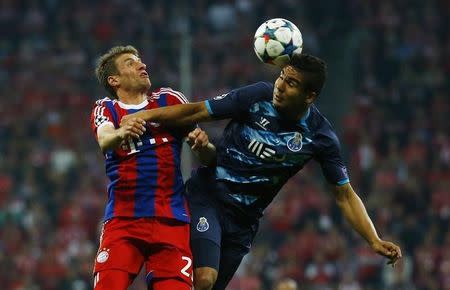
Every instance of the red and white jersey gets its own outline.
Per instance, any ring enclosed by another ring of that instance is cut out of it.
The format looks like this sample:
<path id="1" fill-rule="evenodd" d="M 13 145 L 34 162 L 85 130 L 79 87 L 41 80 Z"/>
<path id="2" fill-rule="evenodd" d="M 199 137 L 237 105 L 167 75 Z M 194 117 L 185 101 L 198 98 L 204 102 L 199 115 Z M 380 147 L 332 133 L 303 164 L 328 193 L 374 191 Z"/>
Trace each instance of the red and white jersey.
<path id="1" fill-rule="evenodd" d="M 184 191 L 184 186 L 180 166 L 180 162 L 183 134 L 174 130 L 169 130 L 155 123 L 147 122 L 145 133 L 138 139 L 134 139 L 123 143 L 119 148 L 105 152 L 106 173 L 110 181 L 107 189 L 108 199 L 104 220 L 108 220 L 114 217 L 162 217 L 174 219 L 185 222 L 190 222 L 190 218 Z M 185 103 L 188 103 L 183 94 L 168 88 L 160 88 L 152 93 L 145 101 L 138 105 L 128 105 L 114 99 L 106 98 L 96 101 L 91 117 L 91 127 L 97 139 L 97 129 L 106 124 L 111 124 L 118 129 L 122 117 L 139 111 Z"/>

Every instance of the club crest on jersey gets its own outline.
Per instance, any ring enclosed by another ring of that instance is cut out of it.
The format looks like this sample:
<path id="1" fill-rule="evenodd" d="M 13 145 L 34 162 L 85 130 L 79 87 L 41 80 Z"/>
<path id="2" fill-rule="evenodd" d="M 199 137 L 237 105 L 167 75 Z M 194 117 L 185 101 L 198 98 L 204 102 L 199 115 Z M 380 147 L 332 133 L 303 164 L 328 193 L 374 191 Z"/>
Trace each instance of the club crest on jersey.
<path id="1" fill-rule="evenodd" d="M 201 217 L 200 216 L 199 221 L 196 227 L 198 232 L 204 232 L 208 230 L 209 228 L 209 224 L 206 218 L 205 217 Z"/>
<path id="2" fill-rule="evenodd" d="M 294 136 L 290 139 L 287 141 L 287 145 L 288 149 L 294 152 L 297 152 L 301 150 L 303 145 L 302 140 L 303 138 L 301 133 L 297 132 L 296 132 Z"/>
<path id="3" fill-rule="evenodd" d="M 109 249 L 103 248 L 98 254 L 96 260 L 99 263 L 103 263 L 107 261 L 109 257 Z"/>

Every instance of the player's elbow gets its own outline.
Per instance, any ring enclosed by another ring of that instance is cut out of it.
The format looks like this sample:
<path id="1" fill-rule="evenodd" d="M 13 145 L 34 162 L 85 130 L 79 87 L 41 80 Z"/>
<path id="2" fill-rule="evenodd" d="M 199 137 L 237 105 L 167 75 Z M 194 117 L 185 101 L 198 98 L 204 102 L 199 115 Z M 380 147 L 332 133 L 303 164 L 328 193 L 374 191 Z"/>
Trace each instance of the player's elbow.
<path id="1" fill-rule="evenodd" d="M 189 117 L 190 121 L 194 123 L 194 124 L 199 122 L 210 121 L 212 120 L 205 101 L 200 102 L 192 103 L 192 109 L 191 114 Z"/>
<path id="2" fill-rule="evenodd" d="M 115 149 L 119 144 L 120 144 L 121 140 L 120 138 L 115 138 L 115 139 L 104 137 L 99 137 L 98 139 L 98 143 L 100 148 L 102 152 L 104 152 Z"/>
<path id="3" fill-rule="evenodd" d="M 110 147 L 112 147 L 111 145 L 105 142 L 101 142 L 99 141 L 98 143 L 100 148 L 102 152 L 105 152 L 113 148 Z"/>
<path id="4" fill-rule="evenodd" d="M 335 198 L 337 205 L 341 208 L 345 207 L 349 202 L 354 192 L 350 185 L 348 184 L 346 184 L 341 186 L 337 186 L 336 185 L 334 195 L 335 193 Z"/>
<path id="5" fill-rule="evenodd" d="M 194 288 L 197 290 L 211 290 L 215 283 L 217 278 L 217 272 L 211 269 L 205 268 L 200 268 L 195 270 L 194 281 Z"/>

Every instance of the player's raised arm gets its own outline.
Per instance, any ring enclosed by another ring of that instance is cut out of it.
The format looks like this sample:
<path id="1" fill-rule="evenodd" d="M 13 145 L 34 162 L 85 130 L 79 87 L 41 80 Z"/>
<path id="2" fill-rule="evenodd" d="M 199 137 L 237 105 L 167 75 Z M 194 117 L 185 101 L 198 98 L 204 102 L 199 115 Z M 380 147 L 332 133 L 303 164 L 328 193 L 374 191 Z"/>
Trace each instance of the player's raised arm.
<path id="1" fill-rule="evenodd" d="M 388 263 L 393 265 L 402 257 L 400 247 L 393 243 L 380 239 L 374 226 L 367 212 L 363 203 L 351 186 L 350 183 L 345 183 L 347 184 L 335 186 L 334 191 L 337 203 L 343 214 L 352 226 L 369 244 L 373 250 L 379 254 L 384 256 L 389 259 Z"/>
<path id="2" fill-rule="evenodd" d="M 271 98 L 273 93 L 273 89 L 271 85 L 263 82 L 253 84 L 235 89 L 225 94 L 219 95 L 211 99 L 204 101 L 192 103 L 174 105 L 166 107 L 142 111 L 123 117 L 120 126 L 123 126 L 123 123 L 131 118 L 136 117 L 142 118 L 146 121 L 159 123 L 166 126 L 187 126 L 194 125 L 200 122 L 233 118 L 239 118 L 247 114 L 250 107 L 256 102 L 265 98 Z"/>
<path id="3" fill-rule="evenodd" d="M 123 117 L 120 126 L 122 127 L 129 120 L 133 118 L 140 118 L 146 121 L 159 123 L 163 124 L 167 126 L 186 126 L 193 125 L 199 122 L 201 122 L 213 120 L 209 113 L 206 105 L 204 101 L 194 103 L 182 104 L 165 107 L 149 110 L 145 110 L 132 114 Z"/>

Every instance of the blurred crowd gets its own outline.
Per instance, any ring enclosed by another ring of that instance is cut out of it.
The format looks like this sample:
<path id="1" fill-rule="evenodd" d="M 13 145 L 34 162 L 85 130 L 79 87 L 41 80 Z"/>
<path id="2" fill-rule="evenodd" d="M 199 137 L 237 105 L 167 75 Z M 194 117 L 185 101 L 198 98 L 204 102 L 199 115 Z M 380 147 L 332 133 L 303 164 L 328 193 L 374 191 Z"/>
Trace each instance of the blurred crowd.
<path id="1" fill-rule="evenodd" d="M 99 228 L 104 209 L 106 180 L 101 153 L 90 130 L 89 116 L 94 101 L 106 94 L 96 82 L 93 72 L 96 58 L 114 45 L 132 44 L 140 50 L 148 68 L 154 87 L 167 86 L 181 90 L 180 65 L 181 43 L 187 39 L 192 42 L 192 88 L 188 97 L 197 100 L 223 93 L 231 88 L 259 80 L 274 81 L 274 72 L 258 62 L 252 51 L 252 36 L 258 25 L 269 18 L 282 17 L 297 23 L 304 35 L 305 51 L 318 55 L 327 60 L 324 44 L 330 39 L 358 35 L 359 44 L 353 57 L 355 86 L 352 90 L 350 106 L 337 123 L 353 186 L 361 196 L 377 228 L 384 238 L 397 241 L 403 248 L 403 259 L 394 269 L 387 266 L 350 227 L 342 218 L 324 182 L 318 167 L 312 164 L 291 180 L 267 211 L 253 248 L 229 286 L 229 290 L 270 290 L 277 280 L 288 277 L 298 281 L 300 290 L 343 290 L 450 290 L 450 141 L 449 137 L 450 59 L 450 3 L 446 0 L 411 1 L 403 0 L 348 0 L 333 4 L 329 1 L 295 0 L 266 1 L 258 0 L 165 1 L 113 0 L 86 1 L 30 0 L 0 0 L 0 286 L 7 290 L 83 290 L 92 288 L 92 266 L 98 243 Z M 220 135 L 220 125 L 207 125 L 207 129 L 213 140 Z M 132 289 L 145 289 L 144 279 L 137 279 Z M 328 102 L 335 102 L 340 96 L 330 96 Z"/>

